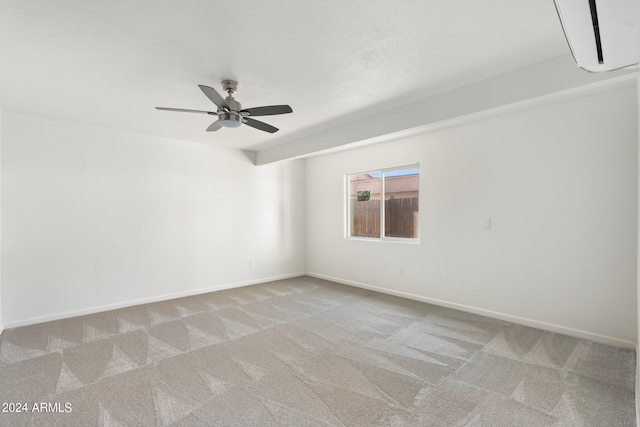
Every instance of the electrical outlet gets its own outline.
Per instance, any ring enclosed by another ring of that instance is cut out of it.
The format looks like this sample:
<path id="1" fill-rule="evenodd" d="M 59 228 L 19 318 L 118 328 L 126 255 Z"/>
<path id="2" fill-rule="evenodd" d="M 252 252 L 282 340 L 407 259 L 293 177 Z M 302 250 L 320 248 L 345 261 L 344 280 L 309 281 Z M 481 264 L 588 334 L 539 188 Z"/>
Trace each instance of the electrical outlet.
<path id="1" fill-rule="evenodd" d="M 248 268 L 251 269 L 252 269 L 254 265 L 254 262 L 251 258 L 248 262 Z"/>
<path id="2" fill-rule="evenodd" d="M 404 267 L 399 267 L 398 272 L 398 276 L 404 276 Z"/>

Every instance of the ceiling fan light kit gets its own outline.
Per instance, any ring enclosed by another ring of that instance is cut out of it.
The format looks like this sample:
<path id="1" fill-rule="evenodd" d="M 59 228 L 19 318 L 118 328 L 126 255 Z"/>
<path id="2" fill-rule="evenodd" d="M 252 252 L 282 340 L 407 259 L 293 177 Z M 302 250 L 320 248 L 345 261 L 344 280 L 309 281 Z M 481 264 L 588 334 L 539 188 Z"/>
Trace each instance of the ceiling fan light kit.
<path id="1" fill-rule="evenodd" d="M 242 123 L 243 116 L 234 112 L 223 112 L 218 114 L 219 120 L 221 126 L 226 127 L 232 128 L 239 127 Z"/>
<path id="2" fill-rule="evenodd" d="M 260 116 L 286 114 L 292 112 L 291 106 L 283 105 L 267 106 L 243 109 L 241 104 L 233 98 L 233 93 L 237 91 L 238 83 L 233 80 L 223 80 L 221 83 L 224 91 L 228 94 L 225 99 L 214 89 L 208 86 L 202 85 L 198 85 L 204 94 L 218 107 L 216 111 L 208 111 L 161 107 L 156 107 L 157 110 L 206 114 L 215 115 L 219 118 L 209 126 L 206 131 L 210 132 L 219 130 L 221 127 L 236 128 L 244 124 L 263 131 L 271 133 L 276 133 L 279 129 L 268 124 L 251 118 L 248 116 Z"/>

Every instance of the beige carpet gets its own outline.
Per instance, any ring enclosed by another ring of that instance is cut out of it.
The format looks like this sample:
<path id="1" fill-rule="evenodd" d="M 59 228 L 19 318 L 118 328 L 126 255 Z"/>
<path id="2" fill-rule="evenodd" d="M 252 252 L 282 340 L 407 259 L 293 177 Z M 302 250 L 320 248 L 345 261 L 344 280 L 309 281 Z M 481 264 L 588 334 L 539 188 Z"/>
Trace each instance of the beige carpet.
<path id="1" fill-rule="evenodd" d="M 0 336 L 0 399 L 6 410 L 16 410 L 15 402 L 27 412 L 0 412 L 0 425 L 5 426 L 425 426 L 507 427 L 528 426 L 635 426 L 634 401 L 635 352 L 307 277 L 303 277 L 8 330 Z"/>

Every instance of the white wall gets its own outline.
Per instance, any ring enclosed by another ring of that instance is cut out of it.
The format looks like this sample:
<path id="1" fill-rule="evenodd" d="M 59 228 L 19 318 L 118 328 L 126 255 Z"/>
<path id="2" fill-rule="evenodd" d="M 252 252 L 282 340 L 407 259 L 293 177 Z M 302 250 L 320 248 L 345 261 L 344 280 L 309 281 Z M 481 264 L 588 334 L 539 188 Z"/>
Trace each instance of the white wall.
<path id="1" fill-rule="evenodd" d="M 4 329 L 4 325 L 2 311 L 2 286 L 1 277 L 2 277 L 1 270 L 2 272 L 1 265 L 1 224 L 1 210 L 2 212 L 1 205 L 1 190 L 0 193 L 0 335 Z M 1 188 L 1 163 L 2 141 L 2 110 L 0 110 L 0 190 Z"/>
<path id="2" fill-rule="evenodd" d="M 299 160 L 256 168 L 241 151 L 26 116 L 6 111 L 2 117 L 2 230 L 2 296 L 5 327 L 200 291 L 301 273 L 305 272 L 304 162 Z"/>
<path id="3" fill-rule="evenodd" d="M 637 138 L 638 119 L 634 84 L 549 105 L 387 143 L 307 159 L 307 270 L 312 274 L 358 285 L 372 286 L 390 292 L 439 303 L 614 344 L 631 346 L 637 341 L 636 296 L 638 167 Z M 416 245 L 344 239 L 344 174 L 372 169 L 417 163 L 421 165 L 420 198 L 421 243 Z M 481 218 L 492 217 L 492 230 L 481 230 Z M 404 277 L 398 277 L 398 267 L 404 267 Z"/>

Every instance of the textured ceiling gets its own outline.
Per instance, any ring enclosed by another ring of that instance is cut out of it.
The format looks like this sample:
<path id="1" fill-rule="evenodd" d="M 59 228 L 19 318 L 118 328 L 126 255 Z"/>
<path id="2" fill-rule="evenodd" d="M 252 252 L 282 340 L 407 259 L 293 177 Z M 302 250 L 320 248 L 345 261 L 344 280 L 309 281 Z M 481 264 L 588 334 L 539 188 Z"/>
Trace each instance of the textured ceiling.
<path id="1" fill-rule="evenodd" d="M 420 99 L 569 52 L 551 0 L 413 0 L 394 2 L 374 0 L 335 1 L 296 1 L 288 0 L 225 2 L 206 0 L 179 1 L 169 0 L 103 1 L 87 0 L 0 0 L 0 108 L 31 114 L 143 133 L 244 149 L 257 150 Z M 282 130 L 270 135 L 247 126 L 205 133 L 213 117 L 156 111 L 155 106 L 210 110 L 215 107 L 196 87 L 202 83 L 220 90 L 221 79 L 237 79 L 240 86 L 235 98 L 247 107 L 277 104 L 291 104 L 294 114 L 262 118 Z"/>

